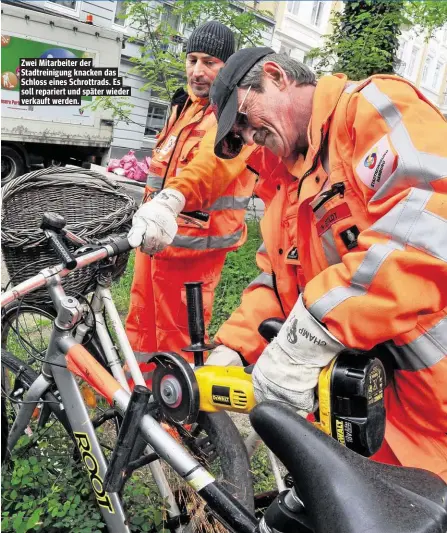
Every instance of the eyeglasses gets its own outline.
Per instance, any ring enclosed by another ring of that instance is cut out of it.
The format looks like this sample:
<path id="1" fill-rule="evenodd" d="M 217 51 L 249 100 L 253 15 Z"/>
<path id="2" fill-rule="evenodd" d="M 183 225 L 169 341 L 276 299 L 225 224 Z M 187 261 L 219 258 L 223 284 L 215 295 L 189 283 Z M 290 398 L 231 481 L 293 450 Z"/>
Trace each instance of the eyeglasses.
<path id="1" fill-rule="evenodd" d="M 222 141 L 222 154 L 224 158 L 231 159 L 239 155 L 244 145 L 244 141 L 238 130 L 247 128 L 249 125 L 248 117 L 246 113 L 242 111 L 246 99 L 251 90 L 252 86 L 250 85 L 238 109 L 232 132 L 231 130 Z"/>

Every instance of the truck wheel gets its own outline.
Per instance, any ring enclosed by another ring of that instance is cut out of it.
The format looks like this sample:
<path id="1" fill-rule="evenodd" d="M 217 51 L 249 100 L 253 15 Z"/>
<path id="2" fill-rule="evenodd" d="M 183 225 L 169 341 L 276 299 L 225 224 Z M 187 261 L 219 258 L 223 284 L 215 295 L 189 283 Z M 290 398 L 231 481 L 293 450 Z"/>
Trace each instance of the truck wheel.
<path id="1" fill-rule="evenodd" d="M 13 148 L 9 146 L 3 146 L 1 152 L 1 177 L 2 181 L 8 181 L 17 177 L 25 173 L 25 163 L 20 153 Z"/>
<path id="2" fill-rule="evenodd" d="M 45 159 L 44 162 L 44 166 L 45 168 L 56 167 L 64 167 L 66 163 L 65 162 L 65 161 L 59 158 L 52 158 L 50 159 Z"/>

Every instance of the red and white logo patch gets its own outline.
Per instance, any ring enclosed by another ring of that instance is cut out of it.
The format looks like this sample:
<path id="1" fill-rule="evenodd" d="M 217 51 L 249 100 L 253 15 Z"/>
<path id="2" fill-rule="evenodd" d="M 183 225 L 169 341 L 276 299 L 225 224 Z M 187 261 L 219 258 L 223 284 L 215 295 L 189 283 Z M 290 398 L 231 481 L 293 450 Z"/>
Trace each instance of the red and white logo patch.
<path id="1" fill-rule="evenodd" d="M 356 169 L 357 174 L 363 183 L 372 190 L 377 191 L 388 179 L 394 171 L 396 158 L 391 146 L 387 135 L 385 135 L 362 157 Z"/>

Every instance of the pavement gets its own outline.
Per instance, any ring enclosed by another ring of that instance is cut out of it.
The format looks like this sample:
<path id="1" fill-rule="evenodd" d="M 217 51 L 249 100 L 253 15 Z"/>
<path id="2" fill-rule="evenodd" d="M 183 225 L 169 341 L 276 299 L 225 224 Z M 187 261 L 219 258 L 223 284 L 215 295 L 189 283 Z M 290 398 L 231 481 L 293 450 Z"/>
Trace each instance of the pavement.
<path id="1" fill-rule="evenodd" d="M 98 165 L 91 165 L 91 170 L 98 172 L 121 184 L 125 188 L 127 193 L 135 199 L 138 206 L 141 202 L 143 197 L 145 184 L 140 182 L 123 177 L 107 171 L 106 168 Z M 264 210 L 264 203 L 258 198 L 252 198 L 248 207 L 246 217 L 247 219 L 254 218 L 260 219 L 262 217 Z M 1 258 L 1 286 L 4 287 L 8 281 L 9 277 L 2 256 Z"/>

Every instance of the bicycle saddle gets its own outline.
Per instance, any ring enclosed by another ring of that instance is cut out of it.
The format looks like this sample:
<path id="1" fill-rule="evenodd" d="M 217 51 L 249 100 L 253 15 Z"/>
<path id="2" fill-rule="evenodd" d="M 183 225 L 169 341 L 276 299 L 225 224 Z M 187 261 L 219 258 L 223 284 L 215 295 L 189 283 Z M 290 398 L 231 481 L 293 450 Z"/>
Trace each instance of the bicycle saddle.
<path id="1" fill-rule="evenodd" d="M 296 490 L 303 502 L 316 533 L 445 533 L 447 529 L 447 485 L 437 476 L 424 470 L 386 465 L 369 460 L 347 449 L 300 417 L 291 407 L 275 402 L 267 401 L 259 404 L 251 411 L 250 418 L 253 427 L 265 443 L 285 465 L 293 478 Z"/>

